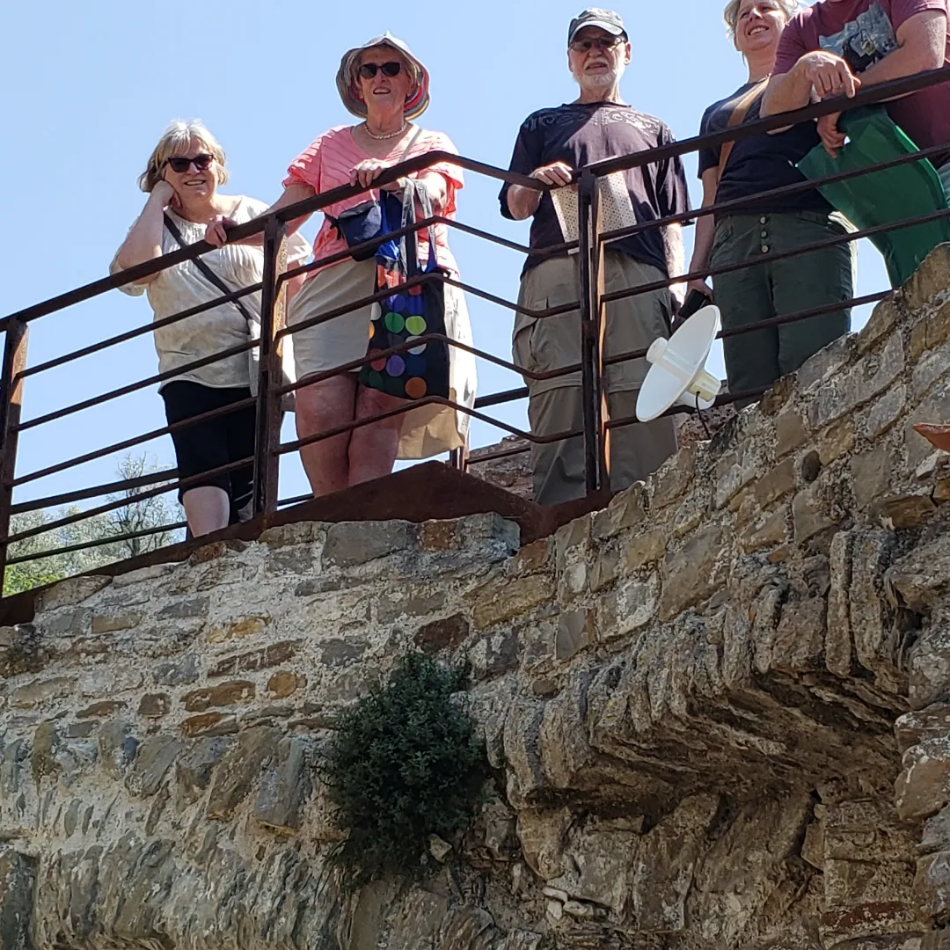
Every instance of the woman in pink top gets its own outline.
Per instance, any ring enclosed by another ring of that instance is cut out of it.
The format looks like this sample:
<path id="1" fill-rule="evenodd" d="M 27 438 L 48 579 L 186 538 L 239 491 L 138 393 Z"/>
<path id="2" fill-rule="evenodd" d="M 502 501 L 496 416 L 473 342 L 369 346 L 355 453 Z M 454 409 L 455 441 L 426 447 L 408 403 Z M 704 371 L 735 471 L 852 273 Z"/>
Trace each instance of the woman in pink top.
<path id="1" fill-rule="evenodd" d="M 363 121 L 355 125 L 334 127 L 318 137 L 290 164 L 282 196 L 273 207 L 277 209 L 346 184 L 370 185 L 389 167 L 430 151 L 458 152 L 446 134 L 424 130 L 411 123 L 429 104 L 429 73 L 404 43 L 388 33 L 344 54 L 336 81 L 345 107 Z M 425 458 L 465 445 L 469 421 L 468 413 L 430 404 L 303 446 L 300 454 L 315 496 L 324 495 L 390 473 L 396 458 Z M 304 438 L 346 423 L 407 405 L 405 400 L 359 384 L 357 371 L 336 375 L 297 390 L 296 421 L 298 436 Z M 298 380 L 335 368 L 366 356 L 372 307 L 368 305 L 292 334 Z M 291 326 L 374 294 L 376 261 L 346 258 L 312 271 L 293 303 L 288 321 Z M 434 214 L 455 217 L 457 190 L 463 186 L 462 170 L 447 161 L 413 175 L 431 196 Z M 323 208 L 325 217 L 314 243 L 315 261 L 346 250 L 348 245 L 333 223 L 341 213 L 366 201 L 367 192 Z M 465 350 L 450 346 L 449 384 L 451 401 L 470 408 L 475 396 L 475 358 Z M 464 297 L 458 289 L 445 283 L 445 318 L 448 335 L 471 346 L 471 331 Z M 448 246 L 446 225 L 435 226 L 436 262 L 457 276 L 457 266 Z M 428 236 L 423 230 L 418 236 L 420 261 L 428 259 Z M 382 187 L 401 194 L 406 181 L 402 179 Z M 222 226 L 207 238 L 213 242 L 226 239 Z M 288 228 L 295 231 L 306 219 L 297 219 Z"/>

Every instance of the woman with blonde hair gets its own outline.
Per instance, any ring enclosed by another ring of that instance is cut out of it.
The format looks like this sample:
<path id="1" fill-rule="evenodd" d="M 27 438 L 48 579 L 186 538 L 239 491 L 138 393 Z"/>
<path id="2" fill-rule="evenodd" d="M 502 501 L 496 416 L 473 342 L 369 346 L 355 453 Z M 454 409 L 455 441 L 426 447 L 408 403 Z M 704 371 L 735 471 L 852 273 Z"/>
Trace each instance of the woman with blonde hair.
<path id="1" fill-rule="evenodd" d="M 291 163 L 276 209 L 350 183 L 370 186 L 387 168 L 431 151 L 458 152 L 444 133 L 425 130 L 413 122 L 429 105 L 429 73 L 404 42 L 387 33 L 343 54 L 336 83 L 345 108 L 361 120 L 356 125 L 336 126 L 319 136 Z M 315 496 L 320 496 L 390 473 L 396 458 L 424 458 L 464 446 L 469 423 L 467 413 L 434 403 L 413 408 L 302 447 L 301 458 Z M 398 360 L 391 358 L 380 372 L 382 388 L 362 384 L 356 370 L 328 377 L 297 390 L 296 423 L 301 440 L 341 425 L 408 406 L 406 399 L 385 389 L 395 379 L 384 378 L 391 368 L 407 366 L 413 356 L 420 366 L 429 355 L 424 344 Z M 373 307 L 366 304 L 343 315 L 293 333 L 297 376 L 300 381 L 366 357 Z M 377 276 L 377 260 L 344 258 L 311 271 L 289 314 L 291 326 L 373 295 Z M 454 218 L 457 193 L 463 185 L 462 169 L 450 162 L 443 160 L 410 177 L 436 215 Z M 343 231 L 347 213 L 379 194 L 379 189 L 324 207 L 324 220 L 314 243 L 315 260 L 346 251 L 349 245 Z M 448 398 L 469 409 L 475 398 L 475 362 L 469 351 L 448 347 Z M 471 333 L 464 295 L 449 283 L 443 284 L 446 335 L 471 346 Z M 458 267 L 448 245 L 448 228 L 442 223 L 434 227 L 436 266 L 457 278 Z M 427 231 L 418 233 L 418 260 L 427 260 L 430 247 Z M 209 230 L 208 241 L 223 243 L 226 239 L 223 222 Z M 398 195 L 405 193 L 405 178 L 382 187 Z M 303 218 L 290 223 L 291 230 L 301 226 Z M 386 314 L 399 326 L 399 314 Z"/>
<path id="2" fill-rule="evenodd" d="M 228 181 L 223 148 L 200 121 L 175 121 L 165 130 L 139 179 L 139 186 L 149 197 L 109 268 L 113 274 L 203 240 L 208 224 L 223 215 L 240 224 L 266 211 L 267 203 L 248 197 L 221 194 L 219 187 Z M 169 426 L 250 399 L 256 384 L 257 348 L 174 374 L 174 370 L 260 337 L 260 292 L 157 328 L 154 335 L 161 373 L 173 374 L 159 385 Z M 180 494 L 192 535 L 199 536 L 246 518 L 252 509 L 252 465 L 217 474 L 212 471 L 254 455 L 256 407 L 247 405 L 215 418 L 173 430 L 179 479 L 194 479 Z M 198 259 L 184 262 L 120 288 L 131 296 L 146 293 L 156 321 L 208 302 L 226 293 L 261 281 L 264 256 L 259 248 L 236 245 L 209 252 Z M 288 244 L 288 261 L 297 264 L 309 255 L 308 242 L 295 236 Z"/>
<path id="3" fill-rule="evenodd" d="M 724 330 L 849 300 L 853 297 L 853 255 L 848 243 L 774 261 L 774 255 L 847 233 L 846 223 L 814 188 L 785 195 L 755 200 L 734 210 L 698 219 L 690 272 L 750 261 L 750 266 L 715 276 L 712 280 Z M 762 192 L 805 181 L 795 164 L 821 142 L 814 122 L 805 122 L 774 134 L 756 135 L 699 152 L 699 172 L 703 185 L 703 206 L 754 197 Z M 723 11 L 727 29 L 748 67 L 748 83 L 707 109 L 701 123 L 700 135 L 715 133 L 757 119 L 783 30 L 798 8 L 797 0 L 732 0 Z M 803 320 L 726 337 L 723 342 L 729 388 L 733 393 L 769 387 L 779 377 L 795 371 L 808 357 L 850 329 L 850 309 L 842 309 Z M 691 289 L 711 293 L 703 281 L 691 281 Z"/>

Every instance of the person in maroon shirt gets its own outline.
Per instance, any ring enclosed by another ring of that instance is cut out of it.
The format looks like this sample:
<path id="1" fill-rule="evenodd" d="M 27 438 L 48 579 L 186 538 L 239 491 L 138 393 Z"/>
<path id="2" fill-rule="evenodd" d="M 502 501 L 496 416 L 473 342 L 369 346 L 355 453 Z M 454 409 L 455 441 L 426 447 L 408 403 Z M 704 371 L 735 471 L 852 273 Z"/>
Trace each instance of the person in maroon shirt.
<path id="1" fill-rule="evenodd" d="M 791 20 L 782 36 L 762 111 L 765 116 L 796 109 L 808 104 L 814 94 L 821 99 L 842 94 L 852 98 L 859 87 L 875 85 L 940 67 L 950 62 L 950 40 L 947 28 L 948 0 L 820 0 Z M 950 195 L 950 84 L 942 83 L 887 103 L 888 113 L 920 149 L 947 144 L 947 153 L 931 158 Z M 845 142 L 837 124 L 838 114 L 820 118 L 817 129 L 827 150 L 833 155 Z"/>
<path id="2" fill-rule="evenodd" d="M 619 81 L 631 59 L 631 47 L 620 16 L 612 11 L 589 8 L 571 21 L 568 36 L 568 64 L 581 92 L 576 101 L 533 113 L 522 124 L 509 168 L 567 191 L 575 170 L 604 159 L 641 152 L 674 141 L 666 124 L 629 106 L 620 98 Z M 531 312 L 579 301 L 581 291 L 576 253 L 536 253 L 571 239 L 569 216 L 557 210 L 570 205 L 555 194 L 506 183 L 500 194 L 502 215 L 518 221 L 531 217 L 530 252 L 521 279 L 519 306 Z M 607 294 L 684 273 L 680 225 L 648 229 L 609 244 L 605 252 L 604 281 Z M 689 210 L 688 192 L 681 162 L 676 157 L 619 173 L 612 183 L 612 201 L 631 221 L 646 222 Z M 581 319 L 578 309 L 542 320 L 519 311 L 513 332 L 513 362 L 535 373 L 563 368 L 581 360 Z M 610 431 L 610 485 L 615 492 L 653 473 L 678 447 L 671 419 L 663 418 L 650 423 L 627 425 Z M 608 356 L 648 347 L 655 338 L 668 336 L 671 311 L 671 291 L 665 288 L 606 304 L 604 353 Z M 546 506 L 584 496 L 586 489 L 584 439 L 580 436 L 532 447 L 534 500 Z M 545 380 L 525 379 L 529 392 L 529 418 L 532 434 L 545 436 L 583 428 L 581 373 L 576 372 Z M 634 418 L 636 401 L 647 367 L 644 358 L 608 365 L 603 378 L 609 418 Z"/>

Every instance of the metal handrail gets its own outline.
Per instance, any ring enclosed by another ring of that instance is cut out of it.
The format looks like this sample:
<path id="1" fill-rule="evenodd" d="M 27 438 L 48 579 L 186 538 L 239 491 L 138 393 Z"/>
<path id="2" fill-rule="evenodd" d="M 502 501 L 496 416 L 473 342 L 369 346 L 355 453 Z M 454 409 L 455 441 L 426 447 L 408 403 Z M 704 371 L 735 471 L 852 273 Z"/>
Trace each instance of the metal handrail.
<path id="1" fill-rule="evenodd" d="M 370 190 L 354 184 L 326 191 L 228 230 L 229 241 L 238 241 L 264 234 L 265 276 L 262 281 L 27 368 L 25 364 L 26 326 L 38 318 L 148 277 L 213 250 L 206 242 L 199 242 L 0 318 L 0 329 L 6 333 L 0 402 L 0 566 L 127 539 L 122 535 L 7 560 L 8 545 L 153 496 L 180 489 L 209 474 L 220 474 L 254 463 L 256 497 L 263 491 L 269 507 L 297 502 L 306 497 L 278 500 L 272 484 L 278 457 L 301 447 L 427 405 L 443 405 L 484 421 L 537 445 L 583 435 L 587 446 L 589 488 L 598 490 L 604 476 L 603 434 L 636 419 L 599 419 L 600 374 L 605 367 L 644 356 L 645 349 L 603 356 L 592 334 L 586 331 L 581 362 L 547 372 L 533 372 L 494 355 L 435 333 L 423 338 L 428 342 L 445 342 L 536 381 L 581 371 L 585 394 L 584 428 L 542 437 L 494 419 L 480 410 L 525 397 L 525 386 L 479 397 L 471 409 L 435 395 L 280 446 L 272 429 L 277 397 L 300 387 L 419 345 L 417 340 L 329 370 L 302 383 L 283 385 L 273 378 L 274 343 L 286 336 L 353 311 L 394 292 L 388 289 L 290 327 L 271 326 L 277 291 L 291 278 L 353 256 L 351 248 L 276 274 L 273 264 L 280 236 L 287 223 Z M 635 154 L 592 164 L 574 175 L 581 188 L 581 239 L 536 250 L 438 214 L 402 229 L 396 235 L 413 233 L 438 223 L 536 259 L 579 249 L 583 293 L 580 300 L 536 312 L 440 272 L 406 282 L 442 281 L 512 311 L 543 319 L 580 310 L 584 326 L 596 327 L 607 304 L 699 277 L 713 276 L 747 267 L 747 262 L 678 275 L 602 295 L 596 285 L 597 252 L 602 245 L 651 229 L 690 221 L 702 216 L 752 211 L 756 203 L 949 152 L 950 147 L 937 146 L 860 170 L 839 173 L 607 232 L 597 229 L 597 204 L 592 182 L 605 175 L 779 129 L 799 122 L 904 95 L 950 79 L 950 66 L 857 91 L 853 99 L 834 99 Z M 17 434 L 206 365 L 255 349 L 261 348 L 262 385 L 257 397 L 134 437 L 22 476 L 15 476 Z M 23 422 L 19 421 L 21 381 L 256 292 L 262 293 L 262 341 L 251 340 L 213 355 Z M 179 480 L 175 469 L 79 489 L 13 505 L 13 488 L 256 403 L 259 418 L 271 421 L 259 434 L 255 455 L 199 476 Z M 371 187 L 376 188 L 443 162 L 505 182 L 544 192 L 551 189 L 537 180 L 445 151 L 427 153 L 388 169 Z M 157 488 L 12 535 L 8 531 L 9 515 L 158 482 Z M 950 208 L 889 225 L 879 225 L 770 256 L 777 260 L 950 216 Z M 886 291 L 760 321 L 719 335 L 726 337 L 884 299 Z M 743 392 L 720 399 L 722 404 L 757 394 Z M 181 527 L 177 524 L 136 533 L 141 536 Z M 362 249 L 372 249 L 393 235 L 367 242 Z M 523 449 L 502 450 L 500 457 Z"/>

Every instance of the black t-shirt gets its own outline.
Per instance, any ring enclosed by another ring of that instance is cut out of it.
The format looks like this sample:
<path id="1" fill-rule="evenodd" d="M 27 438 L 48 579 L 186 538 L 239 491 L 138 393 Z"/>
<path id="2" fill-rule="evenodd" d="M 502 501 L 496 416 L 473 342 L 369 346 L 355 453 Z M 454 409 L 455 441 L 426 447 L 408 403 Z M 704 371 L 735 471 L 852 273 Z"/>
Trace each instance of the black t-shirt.
<path id="1" fill-rule="evenodd" d="M 804 181 L 804 177 L 794 165 L 820 142 L 815 122 L 803 122 L 782 133 L 755 135 L 735 142 L 719 182 L 716 201 L 720 202 L 748 197 L 766 190 Z M 832 209 L 816 189 L 810 189 L 783 197 L 768 198 L 740 209 L 736 213 L 774 213 L 805 210 L 828 212 Z M 705 111 L 701 122 L 700 135 L 725 131 L 737 103 L 751 88 L 751 84 L 745 84 L 729 97 L 714 104 Z M 699 151 L 699 176 L 720 163 L 720 149 L 706 149 Z M 759 119 L 763 93 L 752 103 L 742 123 Z"/>
<path id="2" fill-rule="evenodd" d="M 589 104 L 573 103 L 538 111 L 527 118 L 520 128 L 509 169 L 525 175 L 554 161 L 562 161 L 574 169 L 614 157 L 633 154 L 673 142 L 673 135 L 664 123 L 627 105 L 606 102 Z M 624 175 L 637 222 L 641 223 L 690 210 L 688 191 L 681 161 L 678 157 L 627 170 Z M 611 243 L 610 247 L 656 267 L 668 276 L 663 240 L 658 229 L 650 229 Z M 530 247 L 535 250 L 550 247 L 564 241 L 550 194 L 545 193 L 531 223 Z M 500 192 L 501 214 L 511 218 L 507 203 L 508 184 Z M 529 255 L 524 270 L 541 263 L 542 258 Z"/>

